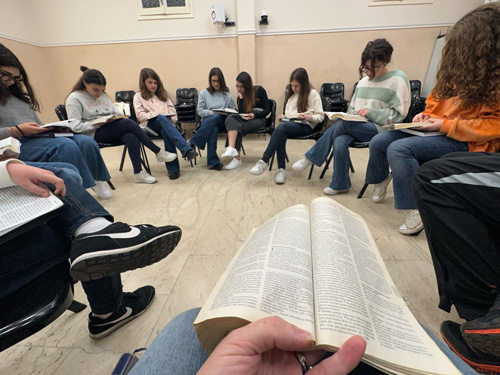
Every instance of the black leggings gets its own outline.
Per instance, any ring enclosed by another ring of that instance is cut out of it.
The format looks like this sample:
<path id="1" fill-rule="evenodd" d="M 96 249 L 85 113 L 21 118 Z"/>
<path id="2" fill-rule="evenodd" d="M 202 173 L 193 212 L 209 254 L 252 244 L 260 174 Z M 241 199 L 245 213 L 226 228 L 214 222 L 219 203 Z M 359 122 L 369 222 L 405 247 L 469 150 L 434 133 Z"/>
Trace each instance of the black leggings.
<path id="1" fill-rule="evenodd" d="M 124 144 L 127 146 L 129 154 L 133 167 L 134 173 L 138 173 L 142 170 L 140 154 L 140 145 L 141 143 L 156 154 L 162 149 L 154 144 L 147 134 L 132 120 L 128 119 L 118 119 L 97 129 L 94 138 L 97 143 L 119 143 Z"/>

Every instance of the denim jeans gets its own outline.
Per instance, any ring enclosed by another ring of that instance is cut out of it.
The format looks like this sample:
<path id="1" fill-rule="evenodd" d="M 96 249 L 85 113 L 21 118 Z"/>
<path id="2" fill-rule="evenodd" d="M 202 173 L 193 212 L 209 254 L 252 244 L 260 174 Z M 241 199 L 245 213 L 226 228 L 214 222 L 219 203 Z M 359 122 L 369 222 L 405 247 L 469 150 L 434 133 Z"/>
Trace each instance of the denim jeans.
<path id="1" fill-rule="evenodd" d="M 312 133 L 312 129 L 309 125 L 288 121 L 280 123 L 276 128 L 273 133 L 266 149 L 263 154 L 270 159 L 276 151 L 278 168 L 282 169 L 286 169 L 286 142 L 289 137 L 305 136 Z"/>
<path id="2" fill-rule="evenodd" d="M 199 343 L 193 327 L 193 323 L 200 310 L 198 307 L 184 312 L 176 317 L 160 332 L 151 345 L 145 352 L 129 374 L 130 375 L 161 375 L 165 374 L 188 375 L 195 375 L 202 366 L 208 357 Z M 465 375 L 478 374 L 473 370 L 445 345 L 434 336 L 430 331 L 426 330 L 430 336 L 450 359 L 453 364 Z M 359 371 L 354 370 L 354 373 L 359 374 Z"/>
<path id="3" fill-rule="evenodd" d="M 183 157 L 191 148 L 191 147 L 182 136 L 175 126 L 166 116 L 160 115 L 148 121 L 147 125 L 153 130 L 159 134 L 160 134 L 164 141 L 165 150 L 169 152 L 176 153 L 176 148 L 180 151 Z M 180 170 L 178 158 L 173 161 L 165 163 L 168 172 L 179 172 Z"/>
<path id="4" fill-rule="evenodd" d="M 331 149 L 333 146 L 333 172 L 332 181 L 329 187 L 335 190 L 343 190 L 351 188 L 351 182 L 349 176 L 349 146 L 353 141 L 364 142 L 370 141 L 378 132 L 377 127 L 371 122 L 366 122 L 346 121 L 339 119 L 329 128 L 310 150 L 306 152 L 305 156 L 318 167 L 322 165 L 327 159 Z"/>
<path id="5" fill-rule="evenodd" d="M 96 217 L 104 217 L 112 221 L 113 217 L 81 186 L 81 179 L 72 165 L 64 163 L 29 163 L 29 165 L 43 168 L 51 171 L 64 180 L 66 188 L 65 206 L 58 216 L 3 245 L 0 254 L 0 298 L 7 296 L 36 278 L 61 262 L 68 261 L 73 234 L 77 227 L 89 220 Z M 82 282 L 83 287 L 87 295 L 92 311 L 98 314 L 103 314 L 115 311 L 121 303 L 122 297 L 122 290 L 120 274 L 110 277 L 106 277 L 98 280 Z"/>
<path id="6" fill-rule="evenodd" d="M 190 142 L 202 150 L 204 150 L 207 144 L 207 166 L 213 166 L 221 163 L 217 153 L 217 143 L 218 133 L 221 131 L 225 131 L 225 124 L 226 116 L 215 114 L 204 119 L 201 123 L 201 125 L 192 138 Z"/>
<path id="7" fill-rule="evenodd" d="M 430 160 L 436 159 L 446 154 L 453 152 L 468 151 L 468 146 L 467 142 L 460 142 L 446 136 L 434 136 L 424 137 L 416 136 L 400 131 L 388 131 L 377 135 L 370 142 L 370 155 L 366 173 L 365 183 L 370 184 L 377 184 L 383 182 L 388 176 L 390 167 L 392 172 L 395 202 L 395 208 L 400 210 L 417 209 L 417 205 L 412 190 L 412 178 L 417 171 L 420 165 Z"/>
<path id="8" fill-rule="evenodd" d="M 21 152 L 19 159 L 26 162 L 45 162 L 68 163 L 73 165 L 78 169 L 79 173 L 82 178 L 84 187 L 89 188 L 95 186 L 95 181 L 106 181 L 110 180 L 110 176 L 103 159 L 96 141 L 92 138 L 85 135 L 76 134 L 72 137 L 42 138 L 21 138 Z"/>

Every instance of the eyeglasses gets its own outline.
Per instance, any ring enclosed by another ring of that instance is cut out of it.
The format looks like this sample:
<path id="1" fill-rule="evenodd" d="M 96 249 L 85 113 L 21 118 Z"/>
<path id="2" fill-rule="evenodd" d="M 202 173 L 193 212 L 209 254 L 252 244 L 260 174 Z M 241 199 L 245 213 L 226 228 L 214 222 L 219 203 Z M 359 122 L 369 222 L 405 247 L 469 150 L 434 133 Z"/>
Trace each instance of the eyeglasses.
<path id="1" fill-rule="evenodd" d="M 6 71 L 2 70 L 0 70 L 0 77 L 4 82 L 8 82 L 12 81 L 17 83 L 23 81 L 23 77 L 21 76 L 14 76 L 10 73 Z"/>
<path id="2" fill-rule="evenodd" d="M 235 87 L 235 88 L 240 89 L 244 89 L 244 87 L 245 86 L 236 84 Z"/>
<path id="3" fill-rule="evenodd" d="M 369 67 L 365 66 L 360 67 L 363 72 L 366 73 L 369 71 L 375 72 L 374 71 L 382 66 L 382 63 L 378 65 L 374 65 L 373 69 Z"/>
<path id="4" fill-rule="evenodd" d="M 218 78 L 217 80 L 212 79 L 211 82 L 214 83 L 219 83 L 219 82 Z"/>

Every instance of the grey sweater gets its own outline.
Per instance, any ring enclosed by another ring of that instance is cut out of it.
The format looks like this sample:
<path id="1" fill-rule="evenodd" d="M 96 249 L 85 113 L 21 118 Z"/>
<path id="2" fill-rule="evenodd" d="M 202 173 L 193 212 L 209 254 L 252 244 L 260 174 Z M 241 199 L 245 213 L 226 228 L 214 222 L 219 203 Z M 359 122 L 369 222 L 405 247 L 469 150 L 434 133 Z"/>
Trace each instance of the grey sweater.
<path id="1" fill-rule="evenodd" d="M 214 92 L 214 95 L 210 94 L 208 90 L 205 89 L 200 92 L 198 102 L 197 110 L 199 115 L 203 120 L 213 114 L 212 111 L 214 109 L 218 109 L 229 108 L 236 109 L 236 106 L 232 96 L 228 92 L 224 93 L 219 91 Z"/>
<path id="2" fill-rule="evenodd" d="M 93 137 L 98 127 L 90 121 L 106 115 L 121 114 L 115 107 L 109 97 L 105 93 L 96 99 L 86 92 L 84 91 L 75 91 L 70 94 L 66 100 L 66 108 L 68 119 L 73 119 L 80 120 L 76 125 L 72 126 L 72 130 L 77 133 L 81 133 Z"/>
<path id="3" fill-rule="evenodd" d="M 40 125 L 43 125 L 36 112 L 30 108 L 29 104 L 11 95 L 8 99 L 5 105 L 0 105 L 0 139 L 4 139 L 10 136 L 7 128 L 27 122 L 34 122 Z"/>

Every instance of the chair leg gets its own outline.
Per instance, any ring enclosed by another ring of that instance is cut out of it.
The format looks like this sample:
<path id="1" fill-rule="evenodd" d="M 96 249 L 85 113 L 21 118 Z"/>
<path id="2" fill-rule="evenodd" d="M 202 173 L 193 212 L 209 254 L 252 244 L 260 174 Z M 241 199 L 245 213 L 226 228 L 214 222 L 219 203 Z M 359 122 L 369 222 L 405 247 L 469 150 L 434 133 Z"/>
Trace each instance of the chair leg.
<path id="1" fill-rule="evenodd" d="M 273 164 L 275 156 L 275 153 L 274 153 L 271 159 L 270 165 L 269 167 L 269 171 L 273 170 L 272 169 Z"/>
<path id="2" fill-rule="evenodd" d="M 140 148 L 141 158 L 141 162 L 148 174 L 151 174 L 151 171 L 145 148 L 143 144 L 142 143 Z"/>
<path id="3" fill-rule="evenodd" d="M 83 310 L 88 306 L 84 304 L 75 300 L 73 300 L 68 308 L 68 310 L 73 311 L 71 312 L 77 313 Z"/>
<path id="4" fill-rule="evenodd" d="M 328 158 L 324 168 L 320 176 L 320 178 L 321 180 L 324 176 L 326 172 L 329 167 L 329 165 L 331 162 L 333 158 L 333 149 L 332 151 Z"/>
<path id="5" fill-rule="evenodd" d="M 349 159 L 349 167 L 352 173 L 355 173 L 355 170 L 354 170 L 352 162 L 350 158 Z"/>
<path id="6" fill-rule="evenodd" d="M 241 145 L 241 151 L 242 151 L 245 156 L 246 154 L 245 150 L 242 143 Z"/>
<path id="7" fill-rule="evenodd" d="M 361 199 L 364 193 L 368 186 L 368 185 L 369 184 L 365 183 L 359 193 L 357 197 L 357 199 Z"/>
<path id="8" fill-rule="evenodd" d="M 106 181 L 109 186 L 111 189 L 112 190 L 116 190 L 114 186 L 111 181 L 112 180 L 107 180 L 109 181 Z"/>
<path id="9" fill-rule="evenodd" d="M 308 178 L 308 180 L 310 180 L 312 176 L 314 165 L 315 164 L 312 164 L 310 170 Z"/>
<path id="10" fill-rule="evenodd" d="M 127 147 L 125 144 L 124 146 L 121 159 L 119 170 L 121 172 L 123 169 L 124 162 L 126 155 L 127 151 Z"/>

